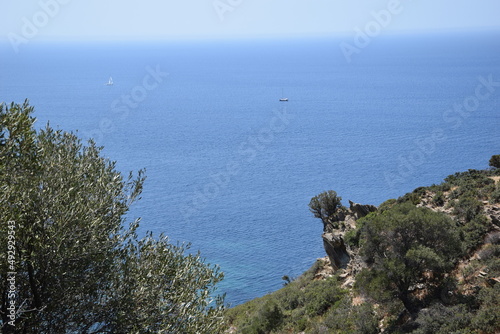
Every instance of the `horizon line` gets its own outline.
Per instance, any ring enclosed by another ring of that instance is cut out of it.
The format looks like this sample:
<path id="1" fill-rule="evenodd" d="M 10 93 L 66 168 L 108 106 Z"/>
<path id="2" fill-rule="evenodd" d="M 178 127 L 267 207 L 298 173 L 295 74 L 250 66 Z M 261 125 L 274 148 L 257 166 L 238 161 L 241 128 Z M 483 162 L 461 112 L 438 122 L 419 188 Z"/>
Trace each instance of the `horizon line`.
<path id="1" fill-rule="evenodd" d="M 282 33 L 268 34 L 237 34 L 191 35 L 137 36 L 107 36 L 103 37 L 99 36 L 73 36 L 55 35 L 43 36 L 31 39 L 30 42 L 133 42 L 155 42 L 178 41 L 205 41 L 258 40 L 294 39 L 317 38 L 338 38 L 353 37 L 357 32 L 353 30 L 351 31 L 340 31 L 336 32 L 289 34 Z M 454 28 L 426 29 L 401 30 L 385 31 L 380 35 L 395 36 L 410 36 L 438 34 L 439 35 L 453 33 L 457 34 L 462 33 L 500 33 L 500 26 L 490 26 L 492 27 Z M 0 39 L 0 44 L 11 43 L 5 33 Z"/>

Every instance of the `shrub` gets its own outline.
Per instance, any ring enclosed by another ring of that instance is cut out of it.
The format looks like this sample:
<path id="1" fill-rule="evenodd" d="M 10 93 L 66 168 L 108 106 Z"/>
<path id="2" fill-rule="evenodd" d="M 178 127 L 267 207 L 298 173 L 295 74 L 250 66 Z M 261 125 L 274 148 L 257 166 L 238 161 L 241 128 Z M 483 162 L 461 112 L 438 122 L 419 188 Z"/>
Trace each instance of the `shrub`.
<path id="1" fill-rule="evenodd" d="M 500 244 L 500 232 L 497 232 L 489 234 L 485 241 L 485 243 L 496 244 Z"/>
<path id="2" fill-rule="evenodd" d="M 378 320 L 373 307 L 370 303 L 364 303 L 360 305 L 352 305 L 352 299 L 346 295 L 338 304 L 338 306 L 331 309 L 326 313 L 324 323 L 330 331 L 327 333 L 358 334 L 373 334 L 378 333 Z"/>
<path id="3" fill-rule="evenodd" d="M 366 303 L 353 307 L 353 311 L 350 315 L 354 324 L 355 329 L 355 333 L 370 334 L 375 334 L 379 332 L 378 327 L 378 320 L 375 315 L 374 310 L 372 305 L 367 303 Z"/>
<path id="4" fill-rule="evenodd" d="M 462 304 L 449 307 L 436 303 L 430 307 L 421 311 L 416 321 L 418 328 L 411 333 L 418 334 L 439 334 L 460 333 L 464 334 L 469 333 L 474 333 L 469 328 L 471 321 L 471 314 L 467 307 Z"/>
<path id="5" fill-rule="evenodd" d="M 478 311 L 472 320 L 473 327 L 480 330 L 485 333 L 497 333 L 500 328 L 500 284 L 496 284 L 495 286 L 491 287 L 483 288 L 479 294 L 479 298 L 481 305 Z"/>
<path id="6" fill-rule="evenodd" d="M 305 305 L 306 311 L 309 315 L 313 316 L 317 315 L 321 315 L 327 311 L 330 307 L 340 300 L 345 292 L 341 290 L 335 277 L 326 280 L 320 281 L 312 281 L 305 293 Z"/>
<path id="7" fill-rule="evenodd" d="M 241 332 L 245 334 L 261 334 L 268 333 L 279 328 L 283 321 L 284 317 L 283 313 L 279 307 L 275 302 L 271 301 L 266 301 L 258 311 L 255 317 L 251 319 L 250 323 L 241 329 Z"/>
<path id="8" fill-rule="evenodd" d="M 359 245 L 360 229 L 358 228 L 354 229 L 353 229 L 346 232 L 344 236 L 344 240 L 346 244 L 352 247 L 358 247 Z"/>
<path id="9" fill-rule="evenodd" d="M 312 327 L 309 331 L 308 333 L 313 334 L 329 334 L 329 331 L 327 327 L 322 323 L 314 323 Z"/>
<path id="10" fill-rule="evenodd" d="M 364 268 L 357 274 L 354 289 L 363 296 L 368 296 L 378 301 L 383 302 L 387 302 L 391 300 L 395 297 L 394 291 L 391 287 L 391 283 L 388 277 L 381 272 Z"/>
<path id="11" fill-rule="evenodd" d="M 449 183 L 445 182 L 441 184 L 441 189 L 443 192 L 450 191 L 451 189 L 451 185 Z"/>
<path id="12" fill-rule="evenodd" d="M 483 187 L 478 190 L 478 198 L 481 200 L 487 200 L 489 199 L 491 194 L 496 190 L 495 182 L 494 181 L 490 179 L 492 182 L 489 184 Z"/>
<path id="13" fill-rule="evenodd" d="M 500 256 L 500 245 L 487 244 L 478 252 L 478 256 L 481 261 L 486 261 L 492 258 L 496 258 Z"/>
<path id="14" fill-rule="evenodd" d="M 438 191 L 434 197 L 433 198 L 433 203 L 438 206 L 443 206 L 445 201 L 444 195 L 442 191 Z"/>
<path id="15" fill-rule="evenodd" d="M 284 310 L 291 310 L 295 309 L 304 305 L 304 293 L 300 289 L 299 284 L 290 284 L 276 292 L 276 298 L 277 300 Z"/>
<path id="16" fill-rule="evenodd" d="M 361 233 L 366 222 L 369 222 L 371 218 L 376 216 L 377 212 L 371 212 L 366 216 L 357 220 L 356 223 L 356 228 L 348 231 L 345 233 L 344 238 L 345 243 L 351 246 L 352 247 L 359 247 L 359 244 Z"/>
<path id="17" fill-rule="evenodd" d="M 301 308 L 294 310 L 291 314 L 292 324 L 295 329 L 299 331 L 305 331 L 309 324 L 309 319 L 305 313 L 305 310 L 302 308 Z"/>
<path id="18" fill-rule="evenodd" d="M 395 206 L 391 209 L 381 214 L 374 215 L 364 226 L 361 238 L 361 252 L 368 264 L 372 264 L 372 270 L 365 274 L 359 273 L 355 284 L 361 284 L 360 276 L 373 290 L 377 295 L 370 293 L 371 297 L 377 299 L 382 288 L 382 294 L 387 292 L 388 282 L 391 289 L 404 304 L 408 311 L 412 311 L 413 307 L 409 287 L 426 279 L 425 273 L 432 271 L 437 278 L 452 268 L 462 253 L 459 231 L 455 223 L 446 214 L 433 211 L 427 208 L 414 206 L 409 203 L 403 203 Z"/>
<path id="19" fill-rule="evenodd" d="M 478 213 L 482 210 L 482 203 L 476 199 L 472 197 L 466 196 L 468 197 L 462 197 L 455 205 L 453 213 L 458 217 L 468 222 L 475 218 Z"/>
<path id="20" fill-rule="evenodd" d="M 450 184 L 452 186 L 461 186 L 465 184 L 476 183 L 479 187 L 482 184 L 486 185 L 489 182 L 485 171 L 481 171 L 472 169 L 467 170 L 469 171 L 463 172 L 458 172 L 445 178 L 445 182 Z"/>
<path id="21" fill-rule="evenodd" d="M 487 266 L 489 275 L 493 277 L 497 277 L 500 276 L 500 259 L 498 253 L 498 248 L 496 248 L 495 251 L 497 255 L 490 258 L 485 261 Z"/>
<path id="22" fill-rule="evenodd" d="M 463 242 L 466 250 L 471 251 L 477 248 L 482 242 L 485 235 L 490 227 L 489 222 L 485 216 L 481 215 L 476 215 L 471 221 L 460 227 L 461 233 L 463 238 Z"/>
<path id="23" fill-rule="evenodd" d="M 396 201 L 399 203 L 404 203 L 409 202 L 414 205 L 420 204 L 422 196 L 426 193 L 427 189 L 428 188 L 423 187 L 419 187 L 414 190 L 410 193 L 408 193 L 401 197 Z"/>
<path id="24" fill-rule="evenodd" d="M 500 155 L 494 155 L 490 158 L 489 162 L 489 166 L 490 166 L 494 168 L 500 168 Z"/>
<path id="25" fill-rule="evenodd" d="M 308 322 L 306 318 L 298 318 L 295 323 L 295 327 L 300 331 L 304 331 L 307 327 L 308 326 Z"/>
<path id="26" fill-rule="evenodd" d="M 498 183 L 495 190 L 491 193 L 490 198 L 490 203 L 493 204 L 500 203 L 500 183 Z"/>
<path id="27" fill-rule="evenodd" d="M 349 318 L 349 314 L 352 307 L 352 299 L 349 295 L 345 295 L 338 303 L 337 307 L 332 308 L 325 314 L 324 319 L 324 323 L 329 329 L 335 333 L 338 331 L 342 331 L 342 333 L 352 333 L 353 325 Z"/>
<path id="28" fill-rule="evenodd" d="M 381 212 L 385 211 L 389 209 L 393 206 L 398 202 L 396 199 L 391 199 L 387 200 L 381 204 L 380 205 L 378 209 L 379 212 Z"/>

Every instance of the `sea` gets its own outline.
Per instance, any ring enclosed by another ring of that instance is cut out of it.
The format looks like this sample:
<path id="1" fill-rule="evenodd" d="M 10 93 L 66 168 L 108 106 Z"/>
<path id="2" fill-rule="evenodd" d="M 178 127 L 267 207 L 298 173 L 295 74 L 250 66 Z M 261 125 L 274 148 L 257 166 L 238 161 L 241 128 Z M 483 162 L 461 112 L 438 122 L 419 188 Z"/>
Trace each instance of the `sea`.
<path id="1" fill-rule="evenodd" d="M 7 42 L 0 46 L 0 103 L 22 102 L 27 98 L 35 108 L 38 129 L 47 126 L 75 132 L 86 141 L 91 138 L 104 147 L 102 154 L 117 163 L 117 169 L 125 174 L 145 168 L 147 178 L 141 200 L 134 204 L 129 214 L 129 220 L 142 217 L 140 233 L 166 234 L 172 243 L 190 243 L 190 252 L 200 251 L 207 263 L 219 266 L 226 276 L 218 286 L 218 293 L 226 293 L 226 302 L 233 306 L 283 287 L 282 276 L 297 277 L 325 254 L 322 243 L 322 223 L 308 211 L 310 198 L 326 190 L 335 190 L 347 206 L 349 201 L 378 205 L 388 199 L 397 198 L 418 187 L 440 183 L 447 175 L 470 169 L 486 169 L 491 156 L 500 152 L 500 31 L 476 31 L 415 34 L 382 34 L 362 43 L 350 35 L 285 38 L 92 42 L 43 42 L 35 38 L 20 46 L 17 52 Z M 111 76 L 114 85 L 106 85 Z"/>

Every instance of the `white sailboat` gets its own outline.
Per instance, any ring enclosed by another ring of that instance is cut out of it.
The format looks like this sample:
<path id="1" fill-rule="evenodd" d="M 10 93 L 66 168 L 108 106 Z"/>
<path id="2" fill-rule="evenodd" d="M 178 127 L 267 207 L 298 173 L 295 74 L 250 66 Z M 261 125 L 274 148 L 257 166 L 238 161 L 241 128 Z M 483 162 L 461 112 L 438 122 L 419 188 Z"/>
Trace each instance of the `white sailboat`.
<path id="1" fill-rule="evenodd" d="M 108 86 L 112 86 L 113 84 L 113 80 L 111 76 L 106 84 Z"/>
<path id="2" fill-rule="evenodd" d="M 282 95 L 281 94 L 282 97 L 278 100 L 281 102 L 287 102 L 288 100 L 288 98 L 282 96 L 285 95 L 283 93 L 283 88 L 282 90 Z"/>

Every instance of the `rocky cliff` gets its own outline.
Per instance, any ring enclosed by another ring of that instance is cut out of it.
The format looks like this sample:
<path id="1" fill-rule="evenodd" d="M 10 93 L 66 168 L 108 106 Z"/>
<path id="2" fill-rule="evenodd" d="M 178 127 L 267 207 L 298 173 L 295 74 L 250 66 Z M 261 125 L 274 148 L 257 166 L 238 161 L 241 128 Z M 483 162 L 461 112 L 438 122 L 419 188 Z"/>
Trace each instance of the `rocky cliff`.
<path id="1" fill-rule="evenodd" d="M 482 171 L 471 170 L 448 176 L 442 184 L 419 188 L 397 199 L 388 200 L 377 207 L 349 201 L 349 207 L 342 206 L 339 198 L 333 190 L 311 199 L 313 214 L 323 222 L 322 240 L 326 255 L 315 263 L 312 268 L 295 280 L 287 280 L 285 288 L 230 310 L 231 333 L 472 333 L 477 334 L 500 333 L 500 223 L 500 168 Z"/>
<path id="2" fill-rule="evenodd" d="M 316 279 L 324 279 L 339 273 L 345 287 L 352 287 L 357 273 L 366 265 L 359 255 L 359 249 L 352 247 L 345 242 L 345 235 L 350 231 L 354 231 L 357 226 L 357 220 L 366 216 L 370 213 L 378 210 L 377 206 L 360 204 L 349 201 L 350 207 L 340 215 L 336 215 L 328 220 L 326 231 L 322 235 L 324 248 L 327 256 L 319 260 L 321 265 L 315 275 Z M 461 224 L 465 223 L 464 219 L 454 207 L 458 203 L 455 192 L 460 187 L 452 187 L 448 190 L 443 192 L 437 191 L 431 188 L 419 188 L 411 194 L 418 194 L 418 201 L 414 199 L 417 207 L 425 207 L 437 212 L 445 213 Z M 483 241 L 479 247 L 468 257 L 461 261 L 461 265 L 475 259 L 479 259 L 484 249 L 500 240 L 500 203 L 491 203 L 487 200 L 482 200 L 480 212 L 476 214 L 486 217 L 488 229 L 482 237 Z M 489 176 L 496 186 L 500 187 L 500 176 Z M 500 277 L 490 277 L 490 279 L 500 282 Z M 477 271 L 477 276 L 488 276 Z M 437 196 L 441 197 L 441 201 L 436 201 Z M 414 197 L 407 194 L 409 198 Z"/>

